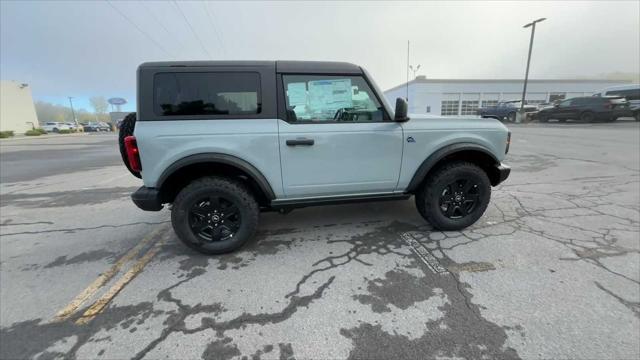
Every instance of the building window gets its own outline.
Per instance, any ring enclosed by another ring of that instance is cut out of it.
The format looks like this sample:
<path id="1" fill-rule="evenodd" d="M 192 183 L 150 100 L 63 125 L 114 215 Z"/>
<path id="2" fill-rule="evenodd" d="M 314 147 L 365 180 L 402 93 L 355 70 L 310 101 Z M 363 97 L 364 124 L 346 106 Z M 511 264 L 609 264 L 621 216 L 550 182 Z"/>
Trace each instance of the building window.
<path id="1" fill-rule="evenodd" d="M 479 101 L 477 100 L 463 100 L 462 102 L 461 111 L 461 115 L 477 115 L 477 111 L 479 106 Z"/>
<path id="2" fill-rule="evenodd" d="M 458 109 L 459 101 L 457 100 L 443 100 L 441 103 L 441 115 L 458 115 Z"/>
<path id="3" fill-rule="evenodd" d="M 498 104 L 498 100 L 483 100 L 482 103 L 482 107 L 484 108 L 488 107 L 495 106 Z"/>

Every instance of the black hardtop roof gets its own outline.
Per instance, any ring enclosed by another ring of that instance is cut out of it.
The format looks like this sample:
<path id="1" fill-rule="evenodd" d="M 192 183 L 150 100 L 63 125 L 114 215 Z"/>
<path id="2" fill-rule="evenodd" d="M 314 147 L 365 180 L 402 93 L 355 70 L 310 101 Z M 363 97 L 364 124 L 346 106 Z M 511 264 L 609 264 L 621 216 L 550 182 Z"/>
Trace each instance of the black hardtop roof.
<path id="1" fill-rule="evenodd" d="M 143 68 L 176 67 L 275 67 L 276 71 L 280 73 L 325 73 L 348 74 L 362 74 L 362 69 L 355 64 L 344 62 L 316 61 L 284 61 L 281 60 L 277 61 L 178 61 L 156 62 L 145 62 L 138 67 Z"/>

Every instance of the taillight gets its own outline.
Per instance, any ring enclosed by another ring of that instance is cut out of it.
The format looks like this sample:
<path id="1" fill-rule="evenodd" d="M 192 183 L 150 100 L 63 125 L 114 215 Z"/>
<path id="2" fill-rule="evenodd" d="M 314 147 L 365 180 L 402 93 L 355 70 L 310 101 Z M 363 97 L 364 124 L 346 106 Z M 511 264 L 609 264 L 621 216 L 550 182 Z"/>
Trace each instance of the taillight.
<path id="1" fill-rule="evenodd" d="M 125 148 L 127 155 L 128 161 L 131 169 L 135 172 L 141 172 L 142 168 L 141 167 L 141 163 L 139 154 L 139 150 L 137 146 L 137 142 L 135 136 L 127 136 L 124 140 Z"/>
<path id="2" fill-rule="evenodd" d="M 507 154 L 509 150 L 511 141 L 511 132 L 508 132 L 507 140 L 506 143 L 505 154 Z"/>

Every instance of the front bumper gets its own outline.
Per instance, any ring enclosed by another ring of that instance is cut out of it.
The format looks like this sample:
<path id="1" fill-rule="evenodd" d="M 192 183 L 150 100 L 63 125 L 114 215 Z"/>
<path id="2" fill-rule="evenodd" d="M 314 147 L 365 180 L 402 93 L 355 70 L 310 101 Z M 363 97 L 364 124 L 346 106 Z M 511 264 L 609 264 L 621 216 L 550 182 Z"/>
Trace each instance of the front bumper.
<path id="1" fill-rule="evenodd" d="M 509 177 L 511 169 L 509 166 L 501 163 L 501 164 L 495 166 L 494 169 L 493 175 L 491 181 L 493 186 L 495 186 L 501 183 L 507 179 Z"/>
<path id="2" fill-rule="evenodd" d="M 160 211 L 163 207 L 158 189 L 145 187 L 143 186 L 130 195 L 132 200 L 137 207 L 143 210 L 148 211 Z"/>

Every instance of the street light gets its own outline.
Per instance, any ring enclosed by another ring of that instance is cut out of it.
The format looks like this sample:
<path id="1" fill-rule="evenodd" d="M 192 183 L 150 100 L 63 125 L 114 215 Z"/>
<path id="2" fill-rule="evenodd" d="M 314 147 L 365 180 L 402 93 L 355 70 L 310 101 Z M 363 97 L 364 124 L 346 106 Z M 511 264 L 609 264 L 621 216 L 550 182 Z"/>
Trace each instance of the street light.
<path id="1" fill-rule="evenodd" d="M 534 38 L 536 24 L 547 19 L 545 18 L 540 18 L 536 20 L 523 26 L 525 28 L 531 27 L 531 34 L 529 47 L 527 63 L 524 84 L 522 98 L 520 112 L 520 116 L 522 117 L 524 113 L 524 107 L 528 78 L 530 63 L 532 51 L 532 47 Z"/>

